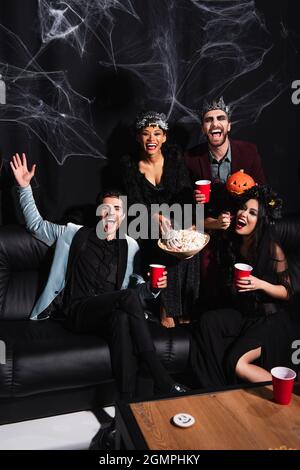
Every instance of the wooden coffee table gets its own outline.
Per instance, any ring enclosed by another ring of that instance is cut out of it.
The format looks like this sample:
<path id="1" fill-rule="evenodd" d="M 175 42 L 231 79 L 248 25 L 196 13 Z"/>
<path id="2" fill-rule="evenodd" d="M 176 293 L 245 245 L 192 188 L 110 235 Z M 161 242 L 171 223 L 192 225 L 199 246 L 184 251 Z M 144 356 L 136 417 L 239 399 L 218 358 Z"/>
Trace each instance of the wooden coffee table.
<path id="1" fill-rule="evenodd" d="M 158 400 L 127 404 L 118 401 L 116 409 L 118 435 L 126 449 L 181 450 L 249 449 L 253 450 L 272 449 L 300 449 L 300 384 L 295 384 L 294 391 L 291 404 L 287 406 L 279 405 L 272 401 L 272 385 L 253 386 L 210 393 L 194 394 Z M 172 417 L 178 413 L 187 413 L 193 415 L 196 421 L 191 428 L 180 428 L 172 424 Z"/>

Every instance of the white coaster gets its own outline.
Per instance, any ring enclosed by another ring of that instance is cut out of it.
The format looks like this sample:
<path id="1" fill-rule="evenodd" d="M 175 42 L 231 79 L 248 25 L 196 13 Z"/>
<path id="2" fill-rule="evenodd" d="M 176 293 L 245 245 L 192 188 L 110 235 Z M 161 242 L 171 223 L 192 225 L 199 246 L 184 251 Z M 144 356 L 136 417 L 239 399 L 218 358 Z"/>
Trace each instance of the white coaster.
<path id="1" fill-rule="evenodd" d="M 172 419 L 173 423 L 177 426 L 179 427 L 186 428 L 191 426 L 195 423 L 195 419 L 192 415 L 185 413 L 178 413 L 180 414 L 176 414 Z"/>

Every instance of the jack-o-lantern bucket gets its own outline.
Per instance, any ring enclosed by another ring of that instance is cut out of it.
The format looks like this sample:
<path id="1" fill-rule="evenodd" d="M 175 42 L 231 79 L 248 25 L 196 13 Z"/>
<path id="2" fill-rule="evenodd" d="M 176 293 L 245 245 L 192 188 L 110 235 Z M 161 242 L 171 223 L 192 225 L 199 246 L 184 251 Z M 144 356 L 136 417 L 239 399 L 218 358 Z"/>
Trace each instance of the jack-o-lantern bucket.
<path id="1" fill-rule="evenodd" d="M 246 173 L 245 173 L 243 169 L 242 169 L 237 172 L 234 173 L 227 178 L 226 185 L 227 190 L 231 193 L 236 195 L 240 195 L 240 194 L 256 185 L 256 184 L 252 177 Z"/>

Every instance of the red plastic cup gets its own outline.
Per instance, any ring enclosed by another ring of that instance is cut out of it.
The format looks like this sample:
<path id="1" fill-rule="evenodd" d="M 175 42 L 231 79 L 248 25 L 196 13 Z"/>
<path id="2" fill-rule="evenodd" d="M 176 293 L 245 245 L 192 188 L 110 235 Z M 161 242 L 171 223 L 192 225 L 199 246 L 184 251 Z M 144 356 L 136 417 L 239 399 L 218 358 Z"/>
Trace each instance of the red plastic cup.
<path id="1" fill-rule="evenodd" d="M 163 274 L 166 268 L 166 266 L 158 264 L 150 264 L 150 277 L 151 287 L 154 288 L 158 288 L 157 283 L 158 279 L 163 276 Z"/>
<path id="2" fill-rule="evenodd" d="M 204 203 L 205 203 L 209 202 L 210 198 L 210 193 L 211 181 L 209 180 L 199 180 L 195 182 L 196 188 L 200 193 L 205 195 L 205 198 Z"/>
<path id="3" fill-rule="evenodd" d="M 296 376 L 296 372 L 291 369 L 284 367 L 276 367 L 271 369 L 272 380 L 273 386 L 273 397 L 275 402 L 282 405 L 288 405 L 291 400 L 294 382 Z"/>
<path id="4" fill-rule="evenodd" d="M 242 263 L 236 263 L 234 266 L 234 279 L 235 283 L 240 279 L 245 277 L 249 277 L 250 276 L 253 269 L 250 265 Z"/>

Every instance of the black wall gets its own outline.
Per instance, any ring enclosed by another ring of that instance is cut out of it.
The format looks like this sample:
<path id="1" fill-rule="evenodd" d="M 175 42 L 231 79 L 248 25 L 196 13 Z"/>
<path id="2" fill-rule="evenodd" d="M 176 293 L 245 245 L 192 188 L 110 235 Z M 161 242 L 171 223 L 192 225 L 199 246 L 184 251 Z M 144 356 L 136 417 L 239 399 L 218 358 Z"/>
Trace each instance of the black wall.
<path id="1" fill-rule="evenodd" d="M 201 138 L 197 113 L 204 99 L 223 95 L 226 101 L 234 107 L 232 136 L 254 142 L 258 145 L 269 182 L 285 196 L 287 211 L 299 210 L 299 106 L 296 91 L 292 87 L 293 82 L 300 79 L 299 55 L 300 39 L 296 1 L 271 2 L 267 1 L 129 0 L 67 0 L 63 3 L 55 0 L 0 0 L 0 70 L 6 85 L 6 104 L 0 104 L 0 148 L 3 161 L 1 180 L 3 222 L 7 223 L 16 217 L 9 192 L 12 184 L 8 163 L 12 153 L 25 151 L 31 163 L 36 162 L 39 167 L 33 185 L 38 204 L 44 216 L 52 220 L 61 220 L 72 206 L 93 204 L 100 189 L 111 182 L 112 172 L 107 169 L 108 162 L 112 162 L 117 173 L 119 157 L 128 151 L 131 141 L 128 128 L 140 108 L 153 108 L 168 113 L 171 125 L 170 139 L 176 139 L 184 148 L 197 144 Z"/>

